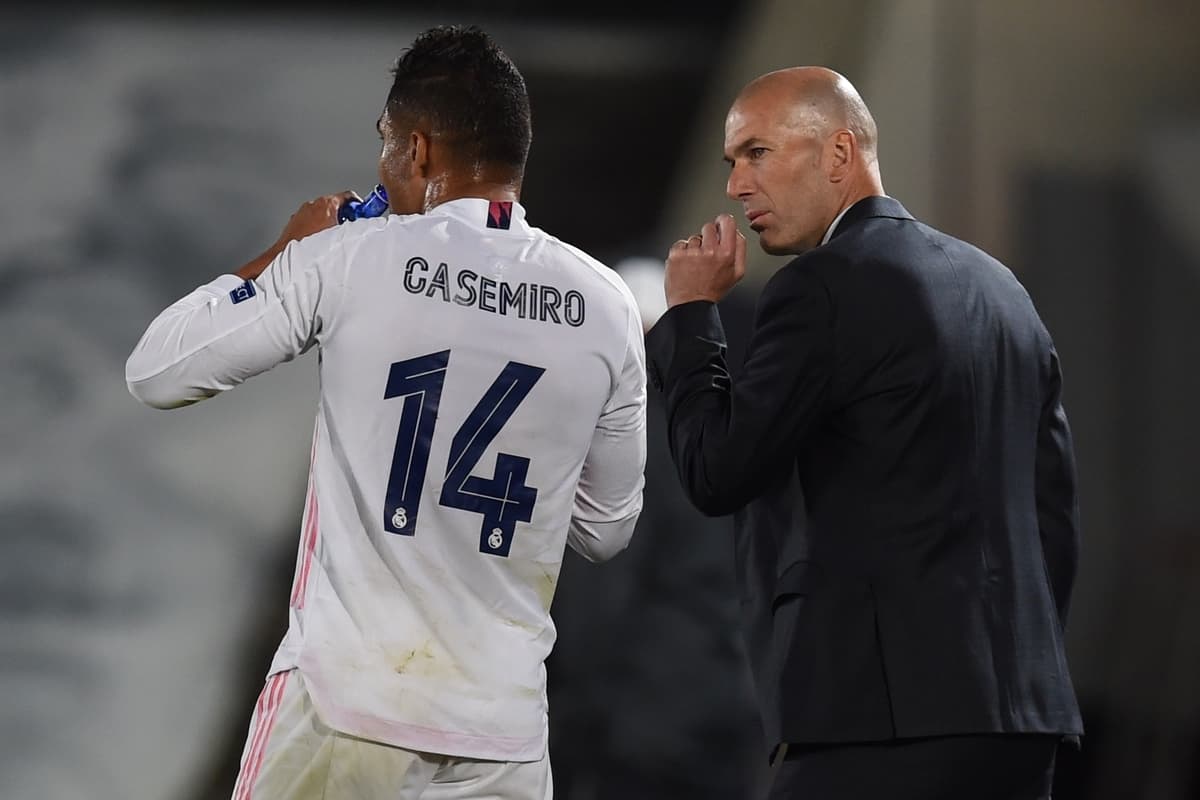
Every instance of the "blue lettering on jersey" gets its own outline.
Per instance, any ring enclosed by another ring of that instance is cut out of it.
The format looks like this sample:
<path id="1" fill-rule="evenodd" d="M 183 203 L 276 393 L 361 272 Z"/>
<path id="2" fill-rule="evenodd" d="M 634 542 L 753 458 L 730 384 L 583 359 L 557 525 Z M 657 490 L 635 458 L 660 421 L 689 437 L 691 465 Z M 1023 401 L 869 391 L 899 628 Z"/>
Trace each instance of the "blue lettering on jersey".
<path id="1" fill-rule="evenodd" d="M 481 515 L 479 552 L 508 558 L 517 522 L 530 523 L 539 491 L 526 484 L 530 458 L 498 452 L 492 478 L 473 475 L 486 450 L 544 373 L 544 368 L 509 361 L 453 436 L 439 505 Z M 384 399 L 400 397 L 404 399 L 385 496 L 383 523 L 386 532 L 408 536 L 415 536 L 421 495 L 424 486 L 442 390 L 451 357 L 448 350 L 390 364 Z"/>
<path id="2" fill-rule="evenodd" d="M 230 291 L 230 296 L 233 304 L 237 304 L 252 298 L 257 294 L 253 281 L 247 280 L 240 286 Z"/>
<path id="3" fill-rule="evenodd" d="M 584 295 L 580 291 L 573 289 L 563 292 L 554 286 L 534 283 L 511 283 L 482 275 L 469 269 L 456 269 L 441 261 L 430 277 L 426 277 L 431 269 L 429 262 L 421 256 L 413 256 L 406 262 L 402 284 L 408 293 L 500 315 L 574 327 L 582 327 L 586 318 L 586 303 Z"/>

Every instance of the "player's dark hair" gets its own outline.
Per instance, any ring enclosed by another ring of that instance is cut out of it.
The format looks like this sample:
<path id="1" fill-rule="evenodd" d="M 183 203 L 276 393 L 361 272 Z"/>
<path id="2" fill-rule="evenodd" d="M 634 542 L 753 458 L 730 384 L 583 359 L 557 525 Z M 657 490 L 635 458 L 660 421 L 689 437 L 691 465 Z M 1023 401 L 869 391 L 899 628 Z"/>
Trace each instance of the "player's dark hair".
<path id="1" fill-rule="evenodd" d="M 519 173 L 523 171 L 531 140 L 531 120 L 528 96 L 523 77 L 509 58 L 486 33 L 474 26 L 439 26 L 422 33 L 398 59 L 393 69 L 394 81 L 388 97 L 387 108 L 393 119 L 404 118 L 429 124 L 433 132 L 449 139 L 460 154 L 469 160 L 509 167 Z"/>

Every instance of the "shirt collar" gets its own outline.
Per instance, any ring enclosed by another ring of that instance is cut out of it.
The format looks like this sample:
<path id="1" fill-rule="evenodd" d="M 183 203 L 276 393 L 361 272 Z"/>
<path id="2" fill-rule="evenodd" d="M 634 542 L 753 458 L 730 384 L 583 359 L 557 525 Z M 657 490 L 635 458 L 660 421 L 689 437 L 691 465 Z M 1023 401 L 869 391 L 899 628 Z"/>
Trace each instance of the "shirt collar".
<path id="1" fill-rule="evenodd" d="M 820 244 L 824 245 L 828 243 L 832 237 L 838 225 L 852 206 L 847 206 L 841 210 L 828 227 Z"/>
<path id="2" fill-rule="evenodd" d="M 822 246 L 840 234 L 839 228 L 844 223 L 848 226 L 852 226 L 861 220 L 874 217 L 881 217 L 908 220 L 914 220 L 912 216 L 899 202 L 887 195 L 871 195 L 861 199 L 841 211 L 829 226 L 821 243 Z"/>
<path id="3" fill-rule="evenodd" d="M 525 219 L 525 210 L 520 203 L 491 201 L 484 198 L 468 197 L 451 200 L 440 204 L 427 212 L 427 216 L 450 216 L 474 226 L 494 231 L 527 234 L 532 230 Z"/>

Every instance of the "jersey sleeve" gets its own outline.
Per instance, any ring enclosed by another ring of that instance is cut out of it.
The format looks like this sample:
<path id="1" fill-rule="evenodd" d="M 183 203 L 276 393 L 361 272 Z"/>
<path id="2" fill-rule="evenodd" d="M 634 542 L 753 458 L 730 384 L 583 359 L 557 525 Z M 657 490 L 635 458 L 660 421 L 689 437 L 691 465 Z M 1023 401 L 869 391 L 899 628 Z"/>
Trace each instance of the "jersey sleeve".
<path id="1" fill-rule="evenodd" d="M 641 510 L 646 456 L 646 363 L 643 337 L 637 315 L 631 305 L 624 361 L 615 387 L 598 420 L 577 486 L 568 538 L 569 546 L 586 559 L 595 562 L 609 560 L 628 545 Z"/>
<path id="2" fill-rule="evenodd" d="M 344 272 L 340 231 L 333 229 L 290 243 L 255 280 L 249 281 L 226 274 L 198 288 L 166 309 L 152 322 L 126 362 L 126 379 L 130 394 L 148 406 L 165 409 L 189 405 L 239 385 L 243 381 L 307 351 L 327 327 L 340 302 Z"/>

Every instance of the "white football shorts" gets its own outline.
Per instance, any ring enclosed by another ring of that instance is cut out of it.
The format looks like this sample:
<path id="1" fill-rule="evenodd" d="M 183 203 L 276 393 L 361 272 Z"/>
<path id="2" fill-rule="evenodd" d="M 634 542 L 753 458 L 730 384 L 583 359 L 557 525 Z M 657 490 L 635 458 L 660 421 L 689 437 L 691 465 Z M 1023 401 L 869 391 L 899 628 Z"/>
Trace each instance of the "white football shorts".
<path id="1" fill-rule="evenodd" d="M 325 798 L 351 798 L 367 800 L 552 800 L 553 788 L 548 754 L 537 762 L 508 762 L 484 761 L 417 752 L 348 735 L 330 729 L 319 719 L 300 673 L 294 669 L 269 676 L 254 711 L 232 800 L 321 800 Z"/>

